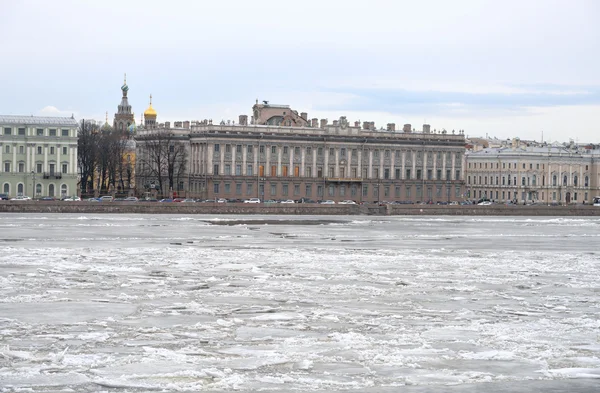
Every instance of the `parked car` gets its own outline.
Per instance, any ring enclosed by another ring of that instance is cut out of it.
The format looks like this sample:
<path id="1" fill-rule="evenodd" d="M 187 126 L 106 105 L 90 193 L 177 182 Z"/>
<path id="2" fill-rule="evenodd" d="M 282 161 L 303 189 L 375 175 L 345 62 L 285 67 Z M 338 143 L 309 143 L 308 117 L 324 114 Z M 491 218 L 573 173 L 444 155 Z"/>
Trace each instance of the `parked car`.
<path id="1" fill-rule="evenodd" d="M 66 197 L 61 200 L 64 201 L 70 202 L 74 201 L 78 201 L 77 202 L 81 201 L 81 198 L 77 196 L 73 196 L 71 197 Z"/>
<path id="2" fill-rule="evenodd" d="M 55 198 L 50 196 L 46 196 L 38 199 L 40 200 L 38 201 L 54 201 L 57 199 Z"/>
<path id="3" fill-rule="evenodd" d="M 31 201 L 31 198 L 27 196 L 17 196 L 10 199 L 12 201 Z"/>
<path id="4" fill-rule="evenodd" d="M 324 200 L 319 203 L 321 204 L 335 204 L 335 201 L 331 200 Z"/>
<path id="5" fill-rule="evenodd" d="M 125 198 L 124 199 L 123 201 L 128 202 L 137 202 L 140 200 L 136 197 L 132 197 L 134 196 Z"/>
<path id="6" fill-rule="evenodd" d="M 356 205 L 356 202 L 352 200 L 344 200 L 340 202 L 339 203 L 339 204 L 352 205 Z"/>
<path id="7" fill-rule="evenodd" d="M 227 203 L 228 201 L 228 200 L 224 198 L 220 198 L 215 201 L 218 203 Z"/>
<path id="8" fill-rule="evenodd" d="M 182 202 L 186 199 L 184 198 L 175 198 L 171 201 L 176 202 L 180 203 L 178 202 Z"/>
<path id="9" fill-rule="evenodd" d="M 296 202 L 293 200 L 289 199 L 287 200 L 283 200 L 279 203 L 286 204 L 293 204 Z"/>
<path id="10" fill-rule="evenodd" d="M 317 203 L 317 202 L 311 199 L 307 198 L 300 198 L 297 203 Z"/>
<path id="11" fill-rule="evenodd" d="M 490 201 L 483 201 L 478 203 L 478 206 L 488 206 L 492 205 L 492 202 Z"/>
<path id="12" fill-rule="evenodd" d="M 183 203 L 192 203 L 197 202 L 194 199 L 190 198 L 185 198 L 185 199 L 180 202 Z"/>
<path id="13" fill-rule="evenodd" d="M 270 199 L 264 202 L 267 204 L 277 203 L 277 201 L 273 199 Z"/>
<path id="14" fill-rule="evenodd" d="M 102 196 L 97 199 L 101 202 L 111 202 L 115 199 L 112 196 L 108 195 L 104 196 Z"/>
<path id="15" fill-rule="evenodd" d="M 0 200 L 8 200 L 10 199 L 8 194 L 4 193 L 3 193 L 1 194 L 0 195 Z"/>
<path id="16" fill-rule="evenodd" d="M 160 200 L 159 201 L 159 202 L 166 203 L 174 202 L 173 201 L 173 199 L 169 198 L 164 198 Z"/>
<path id="17" fill-rule="evenodd" d="M 245 200 L 244 203 L 261 203 L 261 200 L 258 198 L 252 198 Z"/>

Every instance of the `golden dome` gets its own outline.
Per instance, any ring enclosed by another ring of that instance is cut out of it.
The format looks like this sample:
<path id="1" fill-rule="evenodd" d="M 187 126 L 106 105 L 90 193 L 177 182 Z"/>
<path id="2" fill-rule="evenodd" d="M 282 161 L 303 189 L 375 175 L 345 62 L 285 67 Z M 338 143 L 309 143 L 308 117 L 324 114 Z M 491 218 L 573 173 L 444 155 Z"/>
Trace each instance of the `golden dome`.
<path id="1" fill-rule="evenodd" d="M 144 113 L 144 117 L 152 116 L 156 117 L 157 116 L 157 112 L 155 110 L 152 106 L 152 97 L 150 94 L 150 103 L 148 108 Z"/>

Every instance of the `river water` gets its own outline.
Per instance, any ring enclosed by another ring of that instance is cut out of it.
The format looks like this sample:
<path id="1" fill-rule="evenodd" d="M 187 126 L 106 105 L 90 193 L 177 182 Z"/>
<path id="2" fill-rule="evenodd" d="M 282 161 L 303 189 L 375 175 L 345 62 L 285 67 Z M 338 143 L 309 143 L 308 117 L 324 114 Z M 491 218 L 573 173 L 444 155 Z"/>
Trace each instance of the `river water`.
<path id="1" fill-rule="evenodd" d="M 43 392 L 248 391 L 298 392 L 351 390 L 365 392 L 463 392 L 596 391 L 600 385 L 600 218 L 458 217 L 178 216 L 173 215 L 1 214 L 0 225 L 0 392 L 39 391 Z"/>

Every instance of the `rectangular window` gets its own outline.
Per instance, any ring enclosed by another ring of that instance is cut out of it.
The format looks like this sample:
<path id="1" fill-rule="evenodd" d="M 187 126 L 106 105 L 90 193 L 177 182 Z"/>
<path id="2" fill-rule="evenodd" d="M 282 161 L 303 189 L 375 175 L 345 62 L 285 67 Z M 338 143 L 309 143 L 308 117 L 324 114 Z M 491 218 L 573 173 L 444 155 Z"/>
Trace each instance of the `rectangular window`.
<path id="1" fill-rule="evenodd" d="M 24 154 L 24 146 L 19 146 L 19 154 Z"/>
<path id="2" fill-rule="evenodd" d="M 242 145 L 236 145 L 236 153 L 242 153 Z"/>
<path id="3" fill-rule="evenodd" d="M 4 171 L 6 172 L 10 172 L 10 163 L 8 162 L 7 161 L 4 165 Z"/>
<path id="4" fill-rule="evenodd" d="M 276 154 L 276 146 L 274 145 L 272 146 L 271 147 L 271 154 Z"/>
<path id="5" fill-rule="evenodd" d="M 225 147 L 225 151 L 226 153 L 230 153 L 231 151 L 231 146 L 230 144 L 226 144 Z"/>
<path id="6" fill-rule="evenodd" d="M 225 175 L 231 175 L 231 165 L 229 164 L 225 164 Z"/>
<path id="7" fill-rule="evenodd" d="M 294 187 L 294 195 L 296 196 L 300 195 L 300 186 L 299 184 L 295 184 Z"/>
<path id="8" fill-rule="evenodd" d="M 213 193 L 215 194 L 219 194 L 219 183 L 214 183 L 213 186 Z"/>
<path id="9" fill-rule="evenodd" d="M 427 171 L 427 180 L 432 180 L 432 171 L 433 170 L 429 169 Z"/>
<path id="10" fill-rule="evenodd" d="M 422 176 L 421 175 L 421 169 L 419 169 L 415 172 L 417 172 L 417 180 L 421 180 Z"/>
<path id="11" fill-rule="evenodd" d="M 329 156 L 331 157 L 335 156 L 335 149 L 333 148 L 329 148 Z"/>
<path id="12" fill-rule="evenodd" d="M 214 164 L 213 167 L 213 173 L 214 175 L 218 175 L 219 173 L 219 166 L 218 164 Z"/>
<path id="13" fill-rule="evenodd" d="M 25 136 L 25 128 L 19 128 L 18 131 L 18 135 L 21 136 Z"/>
<path id="14" fill-rule="evenodd" d="M 312 147 L 306 147 L 306 155 L 312 155 Z"/>
<path id="15" fill-rule="evenodd" d="M 36 166 L 36 171 L 37 173 L 41 173 L 42 171 L 42 165 L 41 163 L 37 163 Z"/>
<path id="16" fill-rule="evenodd" d="M 39 136 L 43 136 L 44 134 L 44 130 L 42 129 L 37 129 L 36 131 L 36 135 Z"/>
<path id="17" fill-rule="evenodd" d="M 67 174 L 68 166 L 67 164 L 62 164 L 62 172 L 63 174 Z"/>
<path id="18" fill-rule="evenodd" d="M 62 149 L 62 153 L 63 155 L 67 155 L 68 153 L 68 149 L 67 147 L 63 147 Z"/>
<path id="19" fill-rule="evenodd" d="M 374 177 L 375 179 L 379 179 L 379 168 L 375 168 L 373 169 L 374 175 Z"/>
<path id="20" fill-rule="evenodd" d="M 37 148 L 37 154 L 40 154 L 41 156 L 42 152 L 42 148 L 43 147 L 39 146 Z"/>
<path id="21" fill-rule="evenodd" d="M 11 131 L 12 129 L 7 127 L 5 128 L 4 129 L 4 135 L 11 135 L 12 132 Z"/>
<path id="22" fill-rule="evenodd" d="M 262 154 L 266 153 L 265 152 L 265 147 L 264 145 L 260 145 L 259 149 L 259 153 Z"/>
<path id="23" fill-rule="evenodd" d="M 10 145 L 6 145 L 5 149 L 5 153 L 10 153 Z"/>
<path id="24" fill-rule="evenodd" d="M 253 153 L 253 146 L 251 145 L 247 145 L 247 153 Z"/>
<path id="25" fill-rule="evenodd" d="M 340 151 L 340 156 L 343 158 L 347 157 L 346 156 L 346 150 L 345 148 L 341 148 Z"/>
<path id="26" fill-rule="evenodd" d="M 455 176 L 455 180 L 460 180 L 460 170 L 456 170 Z"/>
<path id="27" fill-rule="evenodd" d="M 390 190 L 389 186 L 385 186 L 384 189 L 384 197 L 389 197 Z"/>
<path id="28" fill-rule="evenodd" d="M 442 192 L 441 191 L 441 187 L 437 187 L 436 190 L 436 197 L 439 197 L 437 198 L 441 197 Z"/>
<path id="29" fill-rule="evenodd" d="M 335 186 L 333 185 L 329 185 L 328 190 L 328 195 L 331 197 L 335 196 Z"/>
<path id="30" fill-rule="evenodd" d="M 323 195 L 323 187 L 322 185 L 318 185 L 317 188 L 317 197 L 322 197 Z"/>
<path id="31" fill-rule="evenodd" d="M 312 195 L 312 186 L 311 184 L 307 184 L 305 187 L 305 196 L 307 197 L 311 197 Z"/>
<path id="32" fill-rule="evenodd" d="M 317 170 L 317 177 L 322 178 L 323 176 L 323 171 L 322 167 L 318 167 Z"/>
<path id="33" fill-rule="evenodd" d="M 447 170 L 446 173 L 446 179 L 444 180 L 451 180 L 451 170 Z"/>
<path id="34" fill-rule="evenodd" d="M 305 168 L 305 177 L 312 177 L 312 169 L 310 166 Z"/>
<path id="35" fill-rule="evenodd" d="M 390 170 L 389 168 L 385 168 L 384 171 L 384 179 L 389 179 L 390 177 Z"/>
<path id="36" fill-rule="evenodd" d="M 240 183 L 236 183 L 236 191 L 235 189 L 236 195 L 241 195 L 242 193 L 242 184 Z"/>
<path id="37" fill-rule="evenodd" d="M 442 171 L 443 170 L 439 169 L 436 172 L 436 180 L 441 180 L 442 178 Z"/>
<path id="38" fill-rule="evenodd" d="M 276 165 L 272 165 L 271 168 L 270 176 L 274 177 L 275 176 L 277 175 L 277 169 Z"/>
<path id="39" fill-rule="evenodd" d="M 455 192 L 455 197 L 457 198 L 461 196 L 461 191 L 460 187 L 456 187 Z"/>
<path id="40" fill-rule="evenodd" d="M 352 156 L 353 158 L 357 157 L 357 149 L 352 149 Z"/>
<path id="41" fill-rule="evenodd" d="M 374 151 L 374 158 L 379 158 L 379 150 L 377 149 L 375 150 Z"/>
<path id="42" fill-rule="evenodd" d="M 235 168 L 235 175 L 237 176 L 241 176 L 241 165 L 239 164 L 237 164 Z"/>
<path id="43" fill-rule="evenodd" d="M 231 184 L 229 183 L 225 183 L 224 186 L 224 191 L 227 195 L 228 194 L 231 192 Z"/>
<path id="44" fill-rule="evenodd" d="M 339 196 L 343 197 L 344 196 L 345 196 L 346 187 L 344 185 L 340 185 L 339 190 L 340 190 L 339 192 Z"/>
<path id="45" fill-rule="evenodd" d="M 385 158 L 389 158 L 390 156 L 390 150 L 385 150 L 384 155 Z"/>
<path id="46" fill-rule="evenodd" d="M 352 197 L 356 197 L 357 193 L 357 187 L 356 185 L 352 185 L 350 190 L 351 194 Z"/>
<path id="47" fill-rule="evenodd" d="M 248 164 L 247 167 L 247 171 L 246 175 L 249 176 L 253 176 L 253 166 L 252 164 Z"/>
<path id="48" fill-rule="evenodd" d="M 328 176 L 329 178 L 333 178 L 334 176 L 334 167 L 329 167 L 328 170 Z"/>
<path id="49" fill-rule="evenodd" d="M 400 186 L 396 186 L 395 189 L 395 197 L 398 198 L 399 198 L 401 193 L 401 189 Z"/>
<path id="50" fill-rule="evenodd" d="M 282 175 L 283 177 L 287 177 L 288 175 L 288 167 L 287 165 L 283 165 L 282 168 Z"/>
<path id="51" fill-rule="evenodd" d="M 272 196 L 276 195 L 277 191 L 277 184 L 271 184 L 270 189 L 270 193 Z"/>
<path id="52" fill-rule="evenodd" d="M 283 154 L 288 154 L 288 146 L 284 146 L 283 149 Z"/>
<path id="53" fill-rule="evenodd" d="M 317 154 L 318 156 L 322 156 L 323 154 L 323 148 L 321 147 L 320 146 L 317 150 Z"/>
<path id="54" fill-rule="evenodd" d="M 54 155 L 55 153 L 55 147 L 50 147 L 50 155 Z"/>
<path id="55" fill-rule="evenodd" d="M 282 184 L 282 195 L 287 196 L 288 194 L 288 184 Z"/>
<path id="56" fill-rule="evenodd" d="M 250 182 L 246 183 L 247 195 L 249 196 L 254 195 L 253 187 L 253 183 L 248 183 Z"/>
<path id="57" fill-rule="evenodd" d="M 68 137 L 69 135 L 69 130 L 67 129 L 62 129 L 61 131 L 61 135 L 64 137 Z"/>
<path id="58" fill-rule="evenodd" d="M 422 199 L 422 190 L 421 186 L 417 186 L 416 189 L 416 198 L 420 200 Z"/>
<path id="59" fill-rule="evenodd" d="M 56 134 L 56 129 L 50 129 L 49 132 L 49 136 L 54 136 L 55 138 Z"/>
<path id="60" fill-rule="evenodd" d="M 401 169 L 395 169 L 395 179 L 400 179 L 401 175 Z"/>
<path id="61" fill-rule="evenodd" d="M 411 171 L 410 169 L 406 169 L 406 177 L 404 178 L 408 179 L 411 179 Z"/>
<path id="62" fill-rule="evenodd" d="M 363 185 L 362 192 L 362 196 L 364 197 L 368 197 L 368 185 Z"/>
<path id="63" fill-rule="evenodd" d="M 18 172 L 24 172 L 24 163 L 19 163 L 18 166 Z"/>
<path id="64" fill-rule="evenodd" d="M 526 168 L 526 164 L 524 162 L 522 165 L 523 170 L 524 169 Z"/>
<path id="65" fill-rule="evenodd" d="M 294 154 L 296 157 L 300 155 L 300 147 L 295 147 L 294 150 Z"/>

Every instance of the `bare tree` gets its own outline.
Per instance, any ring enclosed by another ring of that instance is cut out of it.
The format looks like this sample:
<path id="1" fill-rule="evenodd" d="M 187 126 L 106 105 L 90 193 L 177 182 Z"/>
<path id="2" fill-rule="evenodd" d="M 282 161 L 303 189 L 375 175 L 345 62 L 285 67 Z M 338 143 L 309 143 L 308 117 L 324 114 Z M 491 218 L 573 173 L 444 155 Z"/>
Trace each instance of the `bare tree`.
<path id="1" fill-rule="evenodd" d="M 83 195 L 92 193 L 94 189 L 94 182 L 98 156 L 99 144 L 98 146 L 99 133 L 100 127 L 93 121 L 89 121 L 81 120 L 78 131 L 78 163 L 80 175 L 80 186 L 81 194 Z"/>
<path id="2" fill-rule="evenodd" d="M 136 183 L 145 186 L 151 183 L 157 184 L 159 191 L 162 196 L 166 195 L 173 190 L 177 190 L 177 186 L 186 173 L 187 157 L 186 141 L 189 136 L 179 135 L 167 130 L 157 130 L 154 132 L 145 133 L 136 137 L 137 146 L 136 163 Z"/>

